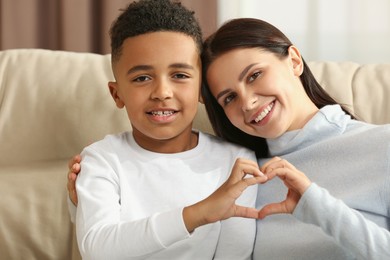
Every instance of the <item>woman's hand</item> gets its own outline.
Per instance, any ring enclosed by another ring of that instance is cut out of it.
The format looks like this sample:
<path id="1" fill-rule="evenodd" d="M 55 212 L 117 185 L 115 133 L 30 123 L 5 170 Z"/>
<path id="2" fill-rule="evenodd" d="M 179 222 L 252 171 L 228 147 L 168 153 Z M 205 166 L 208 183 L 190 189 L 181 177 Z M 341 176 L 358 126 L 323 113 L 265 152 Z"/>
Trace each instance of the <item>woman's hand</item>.
<path id="1" fill-rule="evenodd" d="M 291 164 L 287 161 L 278 157 L 275 157 L 266 163 L 261 167 L 261 171 L 267 176 L 268 180 L 272 180 L 276 176 L 282 180 L 288 189 L 287 195 L 285 200 L 281 202 L 277 203 L 268 204 L 261 209 L 259 213 L 259 218 L 264 218 L 269 215 L 275 214 L 286 213 L 292 213 L 299 201 L 302 195 L 310 185 L 311 182 L 304 173 L 298 170 Z"/>
<path id="2" fill-rule="evenodd" d="M 233 217 L 258 218 L 260 212 L 256 209 L 238 205 L 235 204 L 236 201 L 245 190 L 247 188 L 252 185 L 266 182 L 267 178 L 260 170 L 257 163 L 250 160 L 240 158 L 235 161 L 230 177 L 213 193 L 205 199 L 191 206 L 185 208 L 183 212 L 184 220 L 188 231 L 191 232 L 196 228 L 200 226 Z"/>
<path id="3" fill-rule="evenodd" d="M 79 155 L 75 155 L 68 163 L 68 170 L 69 168 L 68 175 L 68 181 L 67 186 L 69 197 L 72 202 L 76 207 L 78 202 L 78 201 L 76 189 L 75 185 L 78 173 L 80 172 L 81 166 L 80 168 L 81 156 Z"/>

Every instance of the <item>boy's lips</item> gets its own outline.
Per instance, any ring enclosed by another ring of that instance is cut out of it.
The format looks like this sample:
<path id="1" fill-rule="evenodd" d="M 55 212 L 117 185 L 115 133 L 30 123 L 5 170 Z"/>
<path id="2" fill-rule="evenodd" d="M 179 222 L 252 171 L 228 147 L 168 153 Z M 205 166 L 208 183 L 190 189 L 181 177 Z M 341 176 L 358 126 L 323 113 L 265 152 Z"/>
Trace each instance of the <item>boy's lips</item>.
<path id="1" fill-rule="evenodd" d="M 170 109 L 154 109 L 156 110 L 151 110 L 145 113 L 148 115 L 149 115 L 152 120 L 158 122 L 169 122 L 173 120 L 174 120 L 175 116 L 179 111 L 178 110 Z"/>
<path id="2" fill-rule="evenodd" d="M 147 113 L 155 116 L 169 116 L 177 112 L 173 110 L 159 110 L 157 111 L 152 111 Z"/>
<path id="3" fill-rule="evenodd" d="M 276 101 L 274 101 L 270 103 L 262 109 L 255 114 L 250 121 L 251 124 L 257 124 L 261 123 L 262 120 L 267 117 L 272 110 L 274 106 L 275 102 Z"/>

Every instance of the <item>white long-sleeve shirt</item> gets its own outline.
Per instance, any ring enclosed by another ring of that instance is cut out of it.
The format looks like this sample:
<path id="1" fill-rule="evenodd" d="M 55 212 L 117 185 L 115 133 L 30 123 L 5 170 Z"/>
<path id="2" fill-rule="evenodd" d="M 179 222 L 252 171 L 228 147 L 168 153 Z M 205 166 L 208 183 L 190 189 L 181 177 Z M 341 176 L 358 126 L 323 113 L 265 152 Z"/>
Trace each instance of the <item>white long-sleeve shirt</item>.
<path id="1" fill-rule="evenodd" d="M 254 254 L 254 259 L 324 259 L 328 260 L 369 259 L 390 259 L 390 125 L 378 126 L 350 119 L 338 105 L 324 107 L 300 130 L 288 132 L 279 138 L 267 141 L 271 155 L 283 157 L 304 173 L 314 182 L 304 194 L 292 215 L 273 215 L 257 222 L 257 235 Z M 280 180 L 276 179 L 258 188 L 257 206 L 261 207 L 269 203 L 284 200 L 287 189 Z M 261 159 L 258 163 L 262 164 L 268 159 Z"/>
<path id="2" fill-rule="evenodd" d="M 154 153 L 141 148 L 134 140 L 131 133 L 127 132 L 122 134 L 108 136 L 84 149 L 82 153 L 81 171 L 76 183 L 78 198 L 76 221 L 77 238 L 80 251 L 84 259 L 110 259 L 114 260 L 127 259 L 250 259 L 253 250 L 256 228 L 255 220 L 240 218 L 235 218 L 199 227 L 192 234 L 188 233 L 183 221 L 182 212 L 184 207 L 195 203 L 207 197 L 214 191 L 229 177 L 235 160 L 240 157 L 256 160 L 252 151 L 221 141 L 214 137 L 199 132 L 199 142 L 195 148 L 181 153 L 169 154 Z M 254 207 L 256 198 L 257 185 L 248 188 L 238 200 L 237 204 Z"/>

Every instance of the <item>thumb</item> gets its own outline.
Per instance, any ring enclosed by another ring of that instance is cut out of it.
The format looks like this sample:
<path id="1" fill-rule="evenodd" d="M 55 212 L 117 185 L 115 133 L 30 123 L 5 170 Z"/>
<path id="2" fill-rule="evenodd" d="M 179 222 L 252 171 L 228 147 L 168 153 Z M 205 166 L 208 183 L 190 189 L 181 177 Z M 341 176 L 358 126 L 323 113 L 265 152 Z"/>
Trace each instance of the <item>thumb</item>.
<path id="1" fill-rule="evenodd" d="M 259 211 L 255 208 L 246 207 L 242 206 L 236 205 L 235 213 L 234 215 L 235 217 L 252 218 L 257 219 L 259 216 Z"/>
<path id="2" fill-rule="evenodd" d="M 273 203 L 266 205 L 259 211 L 259 216 L 258 214 L 259 219 L 263 219 L 268 216 L 270 215 L 284 213 L 288 213 L 288 212 L 283 205 L 285 204 L 282 202 L 279 203 Z"/>

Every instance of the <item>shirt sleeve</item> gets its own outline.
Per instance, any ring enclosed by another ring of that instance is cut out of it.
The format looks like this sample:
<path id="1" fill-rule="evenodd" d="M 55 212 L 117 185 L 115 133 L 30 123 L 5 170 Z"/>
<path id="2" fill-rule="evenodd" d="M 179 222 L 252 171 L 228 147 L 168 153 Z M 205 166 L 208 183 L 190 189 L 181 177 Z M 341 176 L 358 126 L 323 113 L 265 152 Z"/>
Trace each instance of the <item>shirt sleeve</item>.
<path id="1" fill-rule="evenodd" d="M 234 217 L 221 222 L 221 231 L 214 259 L 229 260 L 252 259 L 254 244 L 256 233 L 256 220 L 246 218 Z M 254 185 L 247 188 L 235 203 L 238 205 L 255 208 L 258 185 Z M 257 162 L 255 155 L 251 152 L 247 150 L 241 157 Z"/>
<path id="2" fill-rule="evenodd" d="M 189 234 L 185 227 L 182 216 L 182 208 L 178 208 L 167 212 L 160 212 L 146 218 L 130 221 L 125 221 L 121 219 L 120 190 L 121 188 L 120 181 L 110 165 L 105 158 L 92 150 L 87 148 L 83 151 L 82 156 L 83 157 L 81 170 L 76 185 L 78 197 L 78 204 L 76 216 L 76 232 L 80 252 L 84 259 L 137 259 L 152 255 L 178 241 L 188 238 Z"/>
<path id="3" fill-rule="evenodd" d="M 327 234 L 331 236 L 342 246 L 347 249 L 359 259 L 390 259 L 390 231 L 379 226 L 373 222 L 367 219 L 359 212 L 349 207 L 341 200 L 337 199 L 330 195 L 328 191 L 320 187 L 313 182 L 301 198 L 293 214 L 296 218 L 304 222 L 318 226 Z"/>

